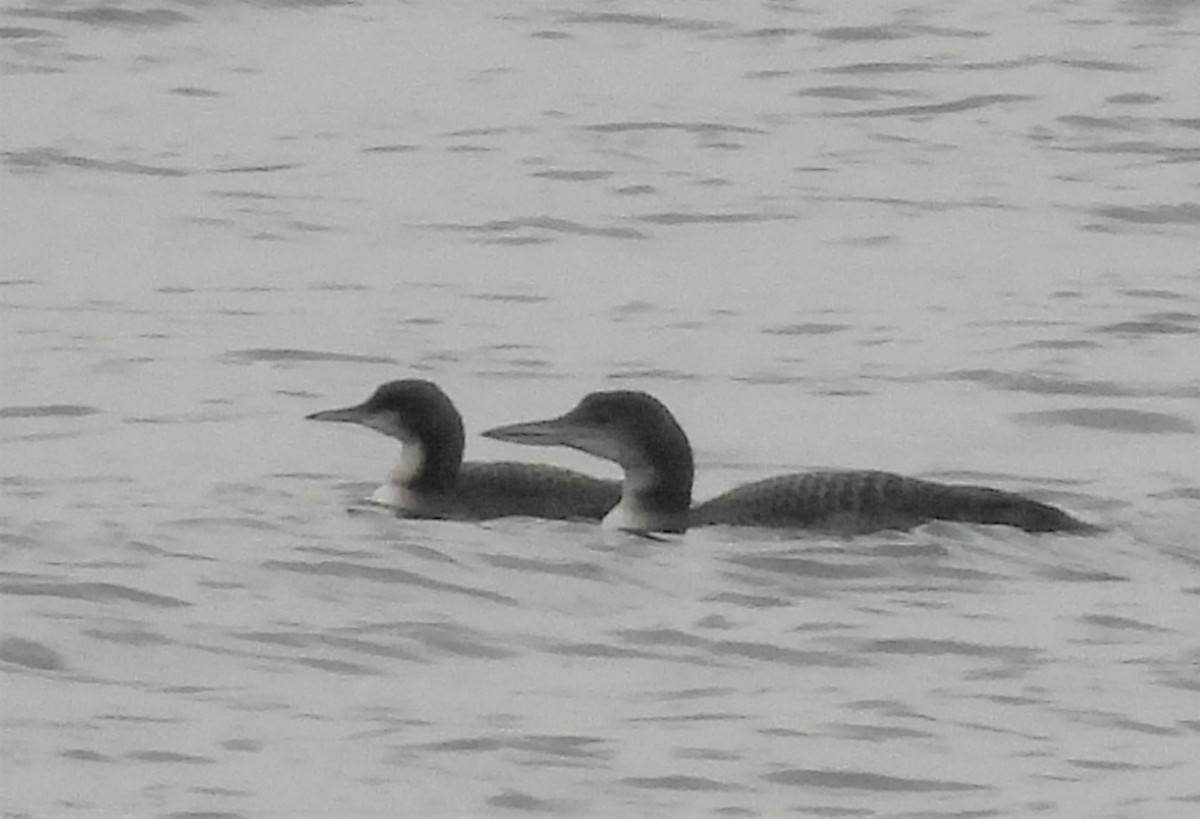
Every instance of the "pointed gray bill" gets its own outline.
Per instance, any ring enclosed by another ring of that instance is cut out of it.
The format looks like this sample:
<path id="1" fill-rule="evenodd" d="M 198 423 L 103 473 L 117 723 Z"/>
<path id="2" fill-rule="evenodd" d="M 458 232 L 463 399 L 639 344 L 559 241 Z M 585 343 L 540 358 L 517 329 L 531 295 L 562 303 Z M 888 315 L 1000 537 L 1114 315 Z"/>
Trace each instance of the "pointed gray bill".
<path id="1" fill-rule="evenodd" d="M 498 427 L 482 432 L 483 436 L 506 442 L 537 446 L 565 446 L 617 463 L 623 463 L 623 455 L 629 451 L 617 430 L 601 427 L 587 419 L 581 420 L 573 412 L 557 418 L 540 421 L 520 423 Z"/>
<path id="2" fill-rule="evenodd" d="M 344 422 L 364 424 L 369 414 L 360 406 L 320 411 L 307 415 L 305 419 L 312 420 L 338 422 Z"/>
<path id="3" fill-rule="evenodd" d="M 534 446 L 576 446 L 578 441 L 589 436 L 591 430 L 574 422 L 566 416 L 541 421 L 525 422 L 496 427 L 482 432 L 482 436 L 501 441 Z"/>

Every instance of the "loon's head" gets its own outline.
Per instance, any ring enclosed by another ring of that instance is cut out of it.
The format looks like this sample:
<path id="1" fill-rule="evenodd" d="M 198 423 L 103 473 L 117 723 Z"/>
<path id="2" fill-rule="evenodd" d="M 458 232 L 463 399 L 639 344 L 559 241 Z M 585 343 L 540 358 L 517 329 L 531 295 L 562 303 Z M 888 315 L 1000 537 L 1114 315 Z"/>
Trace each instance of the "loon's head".
<path id="1" fill-rule="evenodd" d="M 461 416 L 447 395 L 432 382 L 418 379 L 408 379 L 388 382 L 378 387 L 366 401 L 356 406 L 313 413 L 306 417 L 313 420 L 356 423 L 374 429 L 402 443 L 401 463 L 392 475 L 392 482 L 403 489 L 421 492 L 441 492 L 450 489 L 456 481 L 463 454 L 465 438 Z"/>
<path id="2" fill-rule="evenodd" d="M 624 472 L 621 502 L 605 519 L 606 526 L 639 531 L 682 531 L 686 529 L 694 472 L 692 451 L 686 435 L 670 411 L 654 397 L 638 391 L 608 391 L 587 394 L 576 407 L 558 418 L 503 426 L 484 431 L 483 435 L 497 440 L 532 445 L 571 447 L 619 464 Z"/>

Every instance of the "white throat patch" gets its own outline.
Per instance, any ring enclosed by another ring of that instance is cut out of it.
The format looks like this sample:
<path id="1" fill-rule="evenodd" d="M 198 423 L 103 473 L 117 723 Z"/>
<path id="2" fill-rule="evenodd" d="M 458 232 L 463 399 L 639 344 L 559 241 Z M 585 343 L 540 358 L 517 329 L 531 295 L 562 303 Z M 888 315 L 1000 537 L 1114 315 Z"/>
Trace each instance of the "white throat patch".
<path id="1" fill-rule="evenodd" d="M 413 441 L 409 442 L 402 442 L 399 460 L 389 475 L 390 483 L 400 487 L 408 487 L 421 473 L 424 468 L 426 459 L 424 448 L 419 442 Z"/>
<path id="2" fill-rule="evenodd" d="M 604 529 L 630 531 L 645 531 L 648 527 L 648 522 L 638 509 L 623 496 L 620 502 L 607 513 L 603 519 L 601 524 Z"/>
<path id="3" fill-rule="evenodd" d="M 398 509 L 414 511 L 422 507 L 421 496 L 410 488 L 410 484 L 420 475 L 425 463 L 425 455 L 424 448 L 418 442 L 402 443 L 399 461 L 390 473 L 388 482 L 378 487 L 370 498 L 371 502 Z"/>
<path id="4" fill-rule="evenodd" d="M 417 509 L 419 505 L 419 499 L 408 489 L 389 482 L 381 485 L 373 492 L 370 498 L 370 502 L 394 509 L 411 511 Z"/>
<path id="5" fill-rule="evenodd" d="M 620 502 L 608 512 L 602 521 L 602 528 L 632 531 L 646 531 L 654 528 L 655 516 L 653 510 L 647 510 L 643 495 L 657 486 L 659 479 L 655 471 L 647 465 L 625 469 L 622 484 L 622 492 Z"/>

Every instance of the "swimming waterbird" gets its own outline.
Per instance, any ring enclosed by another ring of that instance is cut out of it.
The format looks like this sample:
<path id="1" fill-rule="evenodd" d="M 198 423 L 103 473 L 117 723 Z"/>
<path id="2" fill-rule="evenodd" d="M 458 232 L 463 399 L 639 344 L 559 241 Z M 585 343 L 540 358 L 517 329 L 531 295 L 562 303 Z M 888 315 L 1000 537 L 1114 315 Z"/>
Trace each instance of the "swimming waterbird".
<path id="1" fill-rule="evenodd" d="M 684 431 L 667 407 L 650 395 L 632 390 L 589 393 L 577 406 L 559 418 L 494 427 L 482 434 L 497 440 L 531 445 L 571 447 L 619 464 L 624 472 L 620 502 L 602 519 L 606 527 L 643 532 L 681 532 L 692 526 L 721 525 L 820 530 L 843 534 L 859 534 L 885 529 L 905 530 L 931 520 L 1010 525 L 1031 532 L 1095 532 L 1096 528 L 1053 506 L 1010 492 L 982 486 L 945 484 L 878 471 L 821 471 L 780 475 L 742 485 L 691 508 L 694 467 L 692 449 Z"/>
<path id="2" fill-rule="evenodd" d="M 404 516 L 479 520 L 510 516 L 526 516 L 550 519 L 601 520 L 621 499 L 621 483 L 596 478 L 571 470 L 548 465 L 512 462 L 463 462 L 464 436 L 462 417 L 450 399 L 438 386 L 426 380 L 408 379 L 384 383 L 364 402 L 356 406 L 313 413 L 306 417 L 311 420 L 353 423 L 369 427 L 401 442 L 400 460 L 385 483 L 374 492 L 372 501 L 392 508 Z"/>

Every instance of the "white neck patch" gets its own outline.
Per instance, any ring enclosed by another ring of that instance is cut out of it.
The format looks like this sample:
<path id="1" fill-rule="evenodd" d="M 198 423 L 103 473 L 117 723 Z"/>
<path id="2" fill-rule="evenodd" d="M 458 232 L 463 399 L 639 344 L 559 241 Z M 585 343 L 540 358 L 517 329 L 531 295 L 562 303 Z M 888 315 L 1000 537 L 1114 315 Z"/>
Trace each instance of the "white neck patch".
<path id="1" fill-rule="evenodd" d="M 370 498 L 371 502 L 395 509 L 410 511 L 418 509 L 420 505 L 418 497 L 406 488 L 389 482 L 381 485 L 374 491 Z"/>
<path id="2" fill-rule="evenodd" d="M 663 526 L 662 514 L 657 510 L 648 508 L 644 496 L 659 485 L 660 481 L 657 472 L 647 464 L 625 469 L 622 484 L 622 493 L 619 503 L 608 512 L 602 521 L 602 528 L 641 532 L 650 531 Z"/>
<path id="3" fill-rule="evenodd" d="M 606 529 L 631 531 L 644 530 L 647 522 L 635 510 L 623 494 L 620 502 L 606 514 L 602 521 L 602 527 Z"/>
<path id="4" fill-rule="evenodd" d="M 419 477 L 425 465 L 426 459 L 424 448 L 418 441 L 402 442 L 399 461 L 392 470 L 389 476 L 389 482 L 399 487 L 407 487 Z"/>
<path id="5" fill-rule="evenodd" d="M 414 511 L 423 507 L 421 496 L 410 488 L 411 483 L 420 475 L 425 463 L 425 450 L 418 442 L 402 443 L 399 461 L 390 473 L 388 482 L 378 487 L 370 498 L 372 502 L 398 509 Z"/>

